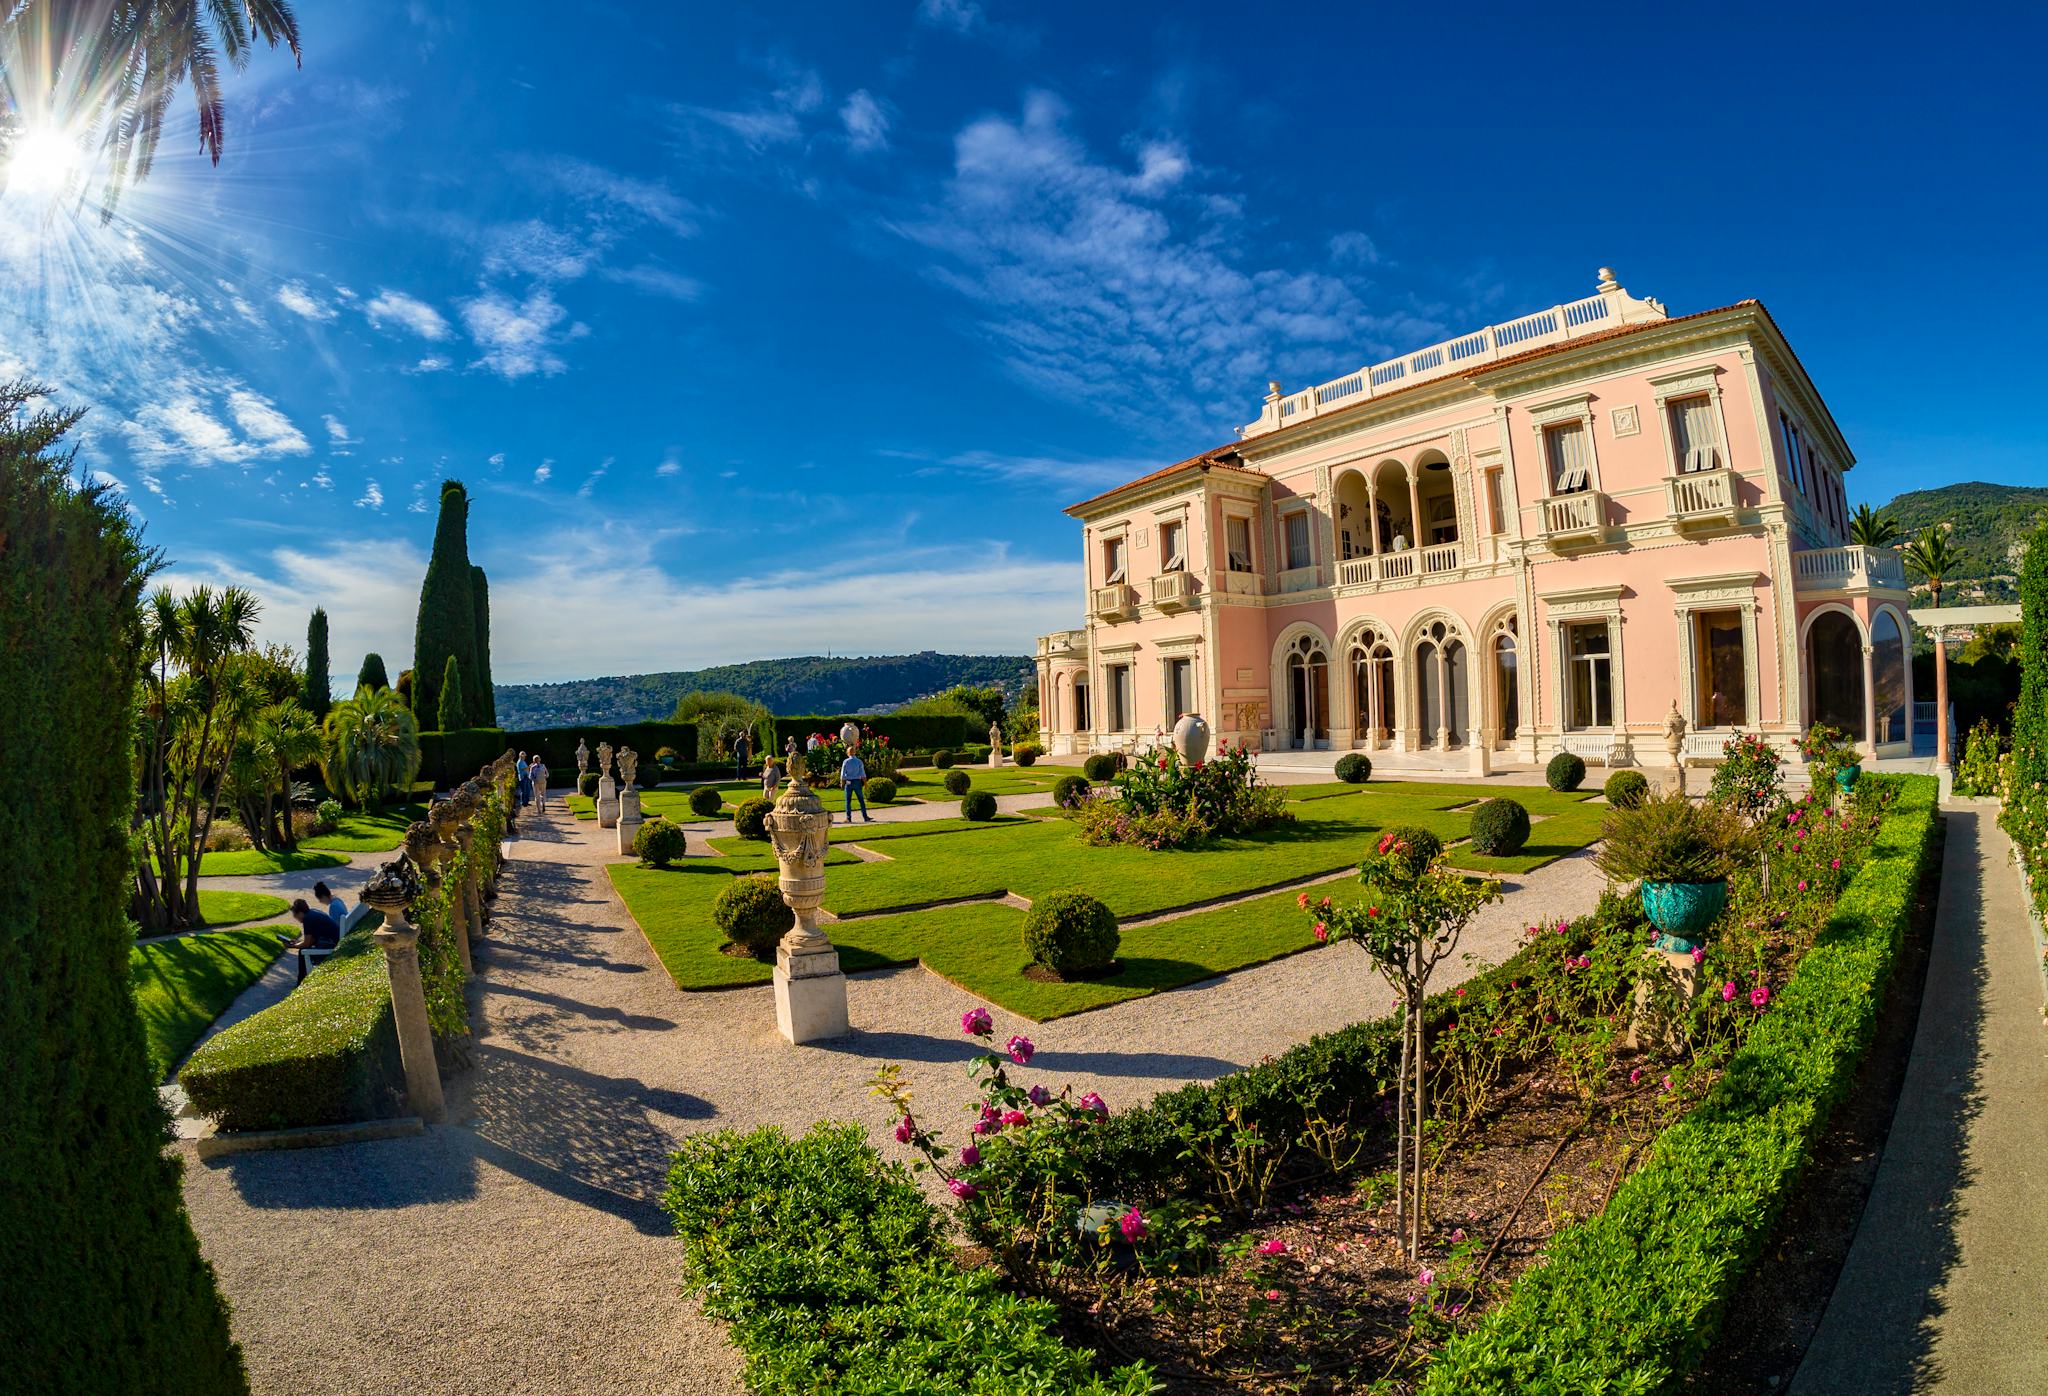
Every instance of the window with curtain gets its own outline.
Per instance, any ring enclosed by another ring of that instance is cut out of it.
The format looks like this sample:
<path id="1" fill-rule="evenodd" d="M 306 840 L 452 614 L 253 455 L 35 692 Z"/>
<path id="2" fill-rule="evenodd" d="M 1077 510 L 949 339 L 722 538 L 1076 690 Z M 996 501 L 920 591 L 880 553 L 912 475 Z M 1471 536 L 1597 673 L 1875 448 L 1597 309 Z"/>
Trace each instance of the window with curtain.
<path id="1" fill-rule="evenodd" d="M 1125 547 L 1127 541 L 1121 536 L 1104 540 L 1104 585 L 1114 585 L 1125 581 L 1127 572 Z"/>
<path id="2" fill-rule="evenodd" d="M 1676 473 L 1689 473 L 1721 463 L 1721 445 L 1710 396 L 1701 395 L 1672 401 L 1667 407 L 1674 447 Z M 1709 456 L 1704 448 L 1711 448 L 1713 455 Z"/>
<path id="3" fill-rule="evenodd" d="M 1229 571 L 1247 573 L 1253 571 L 1251 522 L 1248 518 L 1232 516 L 1226 519 L 1227 564 Z"/>
<path id="4" fill-rule="evenodd" d="M 1506 521 L 1502 482 L 1503 470 L 1496 468 L 1486 471 L 1486 488 L 1489 511 L 1490 534 L 1498 535 L 1506 532 Z"/>
<path id="5" fill-rule="evenodd" d="M 1746 724 L 1747 674 L 1741 610 L 1730 609 L 1696 612 L 1693 619 L 1694 667 L 1696 681 L 1695 712 L 1700 727 L 1737 727 Z"/>
<path id="6" fill-rule="evenodd" d="M 1786 456 L 1786 466 L 1793 488 L 1800 493 L 1806 493 L 1800 447 L 1800 434 L 1787 415 L 1780 413 L 1781 430 Z"/>
<path id="7" fill-rule="evenodd" d="M 1583 491 L 1590 486 L 1590 456 L 1584 422 L 1569 422 L 1548 427 L 1544 432 L 1553 494 L 1560 495 Z"/>
<path id="8" fill-rule="evenodd" d="M 1582 729 L 1611 727 L 1613 722 L 1611 653 L 1608 629 L 1605 621 L 1569 624 L 1566 628 L 1567 660 L 1567 694 L 1569 726 Z"/>
<path id="9" fill-rule="evenodd" d="M 1289 570 L 1311 567 L 1313 563 L 1309 515 L 1307 510 L 1296 510 L 1285 517 L 1286 564 Z"/>
<path id="10" fill-rule="evenodd" d="M 1185 545 L 1186 525 L 1177 521 L 1160 524 L 1160 539 L 1162 570 L 1170 573 L 1186 570 Z"/>

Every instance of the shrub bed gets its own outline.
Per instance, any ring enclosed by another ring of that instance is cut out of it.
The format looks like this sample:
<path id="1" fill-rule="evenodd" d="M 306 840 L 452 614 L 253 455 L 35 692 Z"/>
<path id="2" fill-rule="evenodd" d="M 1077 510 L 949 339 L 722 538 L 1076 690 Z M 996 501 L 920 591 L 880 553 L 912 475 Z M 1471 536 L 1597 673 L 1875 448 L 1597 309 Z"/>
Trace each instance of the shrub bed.
<path id="1" fill-rule="evenodd" d="M 736 807 L 733 819 L 735 833 L 740 837 L 757 841 L 767 841 L 769 836 L 765 818 L 773 811 L 773 802 L 763 798 L 754 798 L 743 801 Z"/>
<path id="2" fill-rule="evenodd" d="M 1114 915 L 1103 903 L 1083 891 L 1071 890 L 1051 892 L 1035 901 L 1025 918 L 1022 930 L 1023 943 L 1033 962 L 1062 979 L 1080 978 L 1107 969 L 1113 961 L 1121 938 Z"/>
<path id="3" fill-rule="evenodd" d="M 1075 809 L 1087 798 L 1091 787 L 1090 782 L 1085 776 L 1068 775 L 1058 778 L 1051 790 L 1055 804 L 1062 809 Z"/>
<path id="4" fill-rule="evenodd" d="M 819 1391 L 983 1396 L 996 1392 L 1071 1393 L 1075 1396 L 1138 1396 L 1154 1388 L 1149 1372 L 1135 1364 L 1101 1377 L 1092 1372 L 1089 1353 L 1066 1346 L 1052 1331 L 1053 1305 L 1004 1293 L 993 1270 L 955 1264 L 939 1217 L 900 1165 L 884 1164 L 856 1124 L 820 1124 L 799 1140 L 767 1127 L 744 1135 L 728 1131 L 686 1140 L 674 1158 L 663 1203 L 684 1243 L 684 1274 L 710 1314 L 730 1324 L 732 1341 L 746 1355 L 745 1382 L 760 1396 L 798 1396 Z"/>
<path id="5" fill-rule="evenodd" d="M 713 922 L 729 943 L 746 949 L 755 959 L 766 962 L 773 959 L 782 937 L 795 923 L 794 913 L 782 897 L 776 877 L 764 875 L 735 877 L 716 897 L 712 911 Z"/>
<path id="6" fill-rule="evenodd" d="M 1043 753 L 1041 747 L 1034 743 L 1024 743 L 1014 747 L 1012 754 L 1015 764 L 1027 768 L 1032 767 Z"/>
<path id="7" fill-rule="evenodd" d="M 891 778 L 878 776 L 868 780 L 865 790 L 868 800 L 877 804 L 889 804 L 896 800 L 898 793 L 897 783 Z"/>
<path id="8" fill-rule="evenodd" d="M 693 814 L 703 818 L 712 818 L 718 815 L 723 806 L 723 794 L 715 786 L 705 785 L 697 788 L 690 793 L 688 804 Z"/>
<path id="9" fill-rule="evenodd" d="M 673 862 L 686 856 L 687 837 L 682 827 L 663 817 L 658 816 L 643 823 L 635 839 L 633 851 L 642 862 L 664 868 Z"/>
<path id="10" fill-rule="evenodd" d="M 958 796 L 967 794 L 971 784 L 971 777 L 965 770 L 949 769 L 943 779 L 943 784 L 948 793 Z"/>
<path id="11" fill-rule="evenodd" d="M 1083 772 L 1087 779 L 1096 784 L 1102 784 L 1113 780 L 1117 773 L 1117 757 L 1111 753 L 1097 753 L 1087 757 L 1083 765 Z"/>
<path id="12" fill-rule="evenodd" d="M 955 762 L 955 755 L 950 749 L 940 749 L 934 753 L 931 759 L 932 768 L 943 770 L 951 769 Z"/>

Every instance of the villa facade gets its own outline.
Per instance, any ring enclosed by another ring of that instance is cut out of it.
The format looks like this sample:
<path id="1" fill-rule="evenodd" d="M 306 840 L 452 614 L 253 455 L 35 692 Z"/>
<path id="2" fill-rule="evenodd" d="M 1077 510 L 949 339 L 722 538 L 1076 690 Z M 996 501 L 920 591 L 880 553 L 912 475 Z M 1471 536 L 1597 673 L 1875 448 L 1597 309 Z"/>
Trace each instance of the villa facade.
<path id="1" fill-rule="evenodd" d="M 1428 347 L 1299 392 L 1272 391 L 1240 438 L 1068 508 L 1082 526 L 1086 625 L 1038 640 L 1041 740 L 1052 753 L 1138 749 L 1190 711 L 1207 717 L 1218 736 L 1262 747 L 1404 753 L 1415 763 L 1484 771 L 1496 760 L 1538 764 L 1563 749 L 1609 765 L 1665 765 L 1664 726 L 1674 703 L 1688 722 L 1687 758 L 1712 759 L 1733 731 L 1759 731 L 1786 748 L 1813 721 L 1837 724 L 1879 756 L 1910 750 L 1912 705 L 1906 584 L 1895 553 L 1850 545 L 1845 478 L 1855 459 L 1816 388 L 1764 307 L 1754 300 L 1683 316 L 1627 293 L 1604 268 L 1595 295 Z"/>

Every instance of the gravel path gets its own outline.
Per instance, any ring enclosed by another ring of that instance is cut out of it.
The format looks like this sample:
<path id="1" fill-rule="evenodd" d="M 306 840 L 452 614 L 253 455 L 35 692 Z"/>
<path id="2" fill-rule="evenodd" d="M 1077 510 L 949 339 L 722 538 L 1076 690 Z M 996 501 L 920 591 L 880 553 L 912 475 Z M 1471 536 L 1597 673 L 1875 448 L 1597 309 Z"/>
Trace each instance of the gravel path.
<path id="1" fill-rule="evenodd" d="M 559 811 L 523 821 L 487 942 L 478 948 L 478 1067 L 449 1082 L 451 1123 L 417 1138 L 199 1162 L 184 1145 L 192 1218 L 231 1301 L 257 1393 L 711 1392 L 736 1390 L 737 1361 L 719 1328 L 678 1292 L 679 1253 L 657 1205 L 667 1153 L 678 1138 L 710 1129 L 775 1124 L 799 1131 L 820 1118 L 861 1119 L 890 1157 L 887 1108 L 864 1089 L 877 1064 L 903 1062 L 929 1119 L 965 1121 L 967 1044 L 957 1025 L 972 996 L 918 967 L 858 975 L 848 983 L 852 1037 L 795 1050 L 777 1036 L 768 987 L 685 994 L 675 988 L 609 886 L 601 865 L 617 860 L 613 833 Z M 1337 1025 L 1388 1011 L 1392 996 L 1348 943 L 1042 1026 L 993 1008 L 999 1038 L 1024 1030 L 1040 1048 L 1024 1079 L 1099 1091 L 1117 1109 L 1188 1081 L 1214 1078 Z M 1473 960 L 1496 961 L 1514 948 L 1528 920 L 1588 911 L 1603 882 L 1583 853 L 1519 879 L 1464 937 Z M 1474 967 L 1454 962 L 1442 971 L 1446 984 Z"/>

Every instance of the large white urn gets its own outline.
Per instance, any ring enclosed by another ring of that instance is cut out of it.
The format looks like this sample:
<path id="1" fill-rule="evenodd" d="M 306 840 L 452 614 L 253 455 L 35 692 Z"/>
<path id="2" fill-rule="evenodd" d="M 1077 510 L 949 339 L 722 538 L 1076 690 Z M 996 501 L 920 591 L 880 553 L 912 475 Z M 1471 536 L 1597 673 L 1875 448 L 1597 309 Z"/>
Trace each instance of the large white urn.
<path id="1" fill-rule="evenodd" d="M 1193 763 L 1206 760 L 1211 742 L 1211 728 L 1201 715 L 1191 713 L 1182 715 L 1175 724 L 1171 737 L 1174 748 L 1184 762 Z"/>

